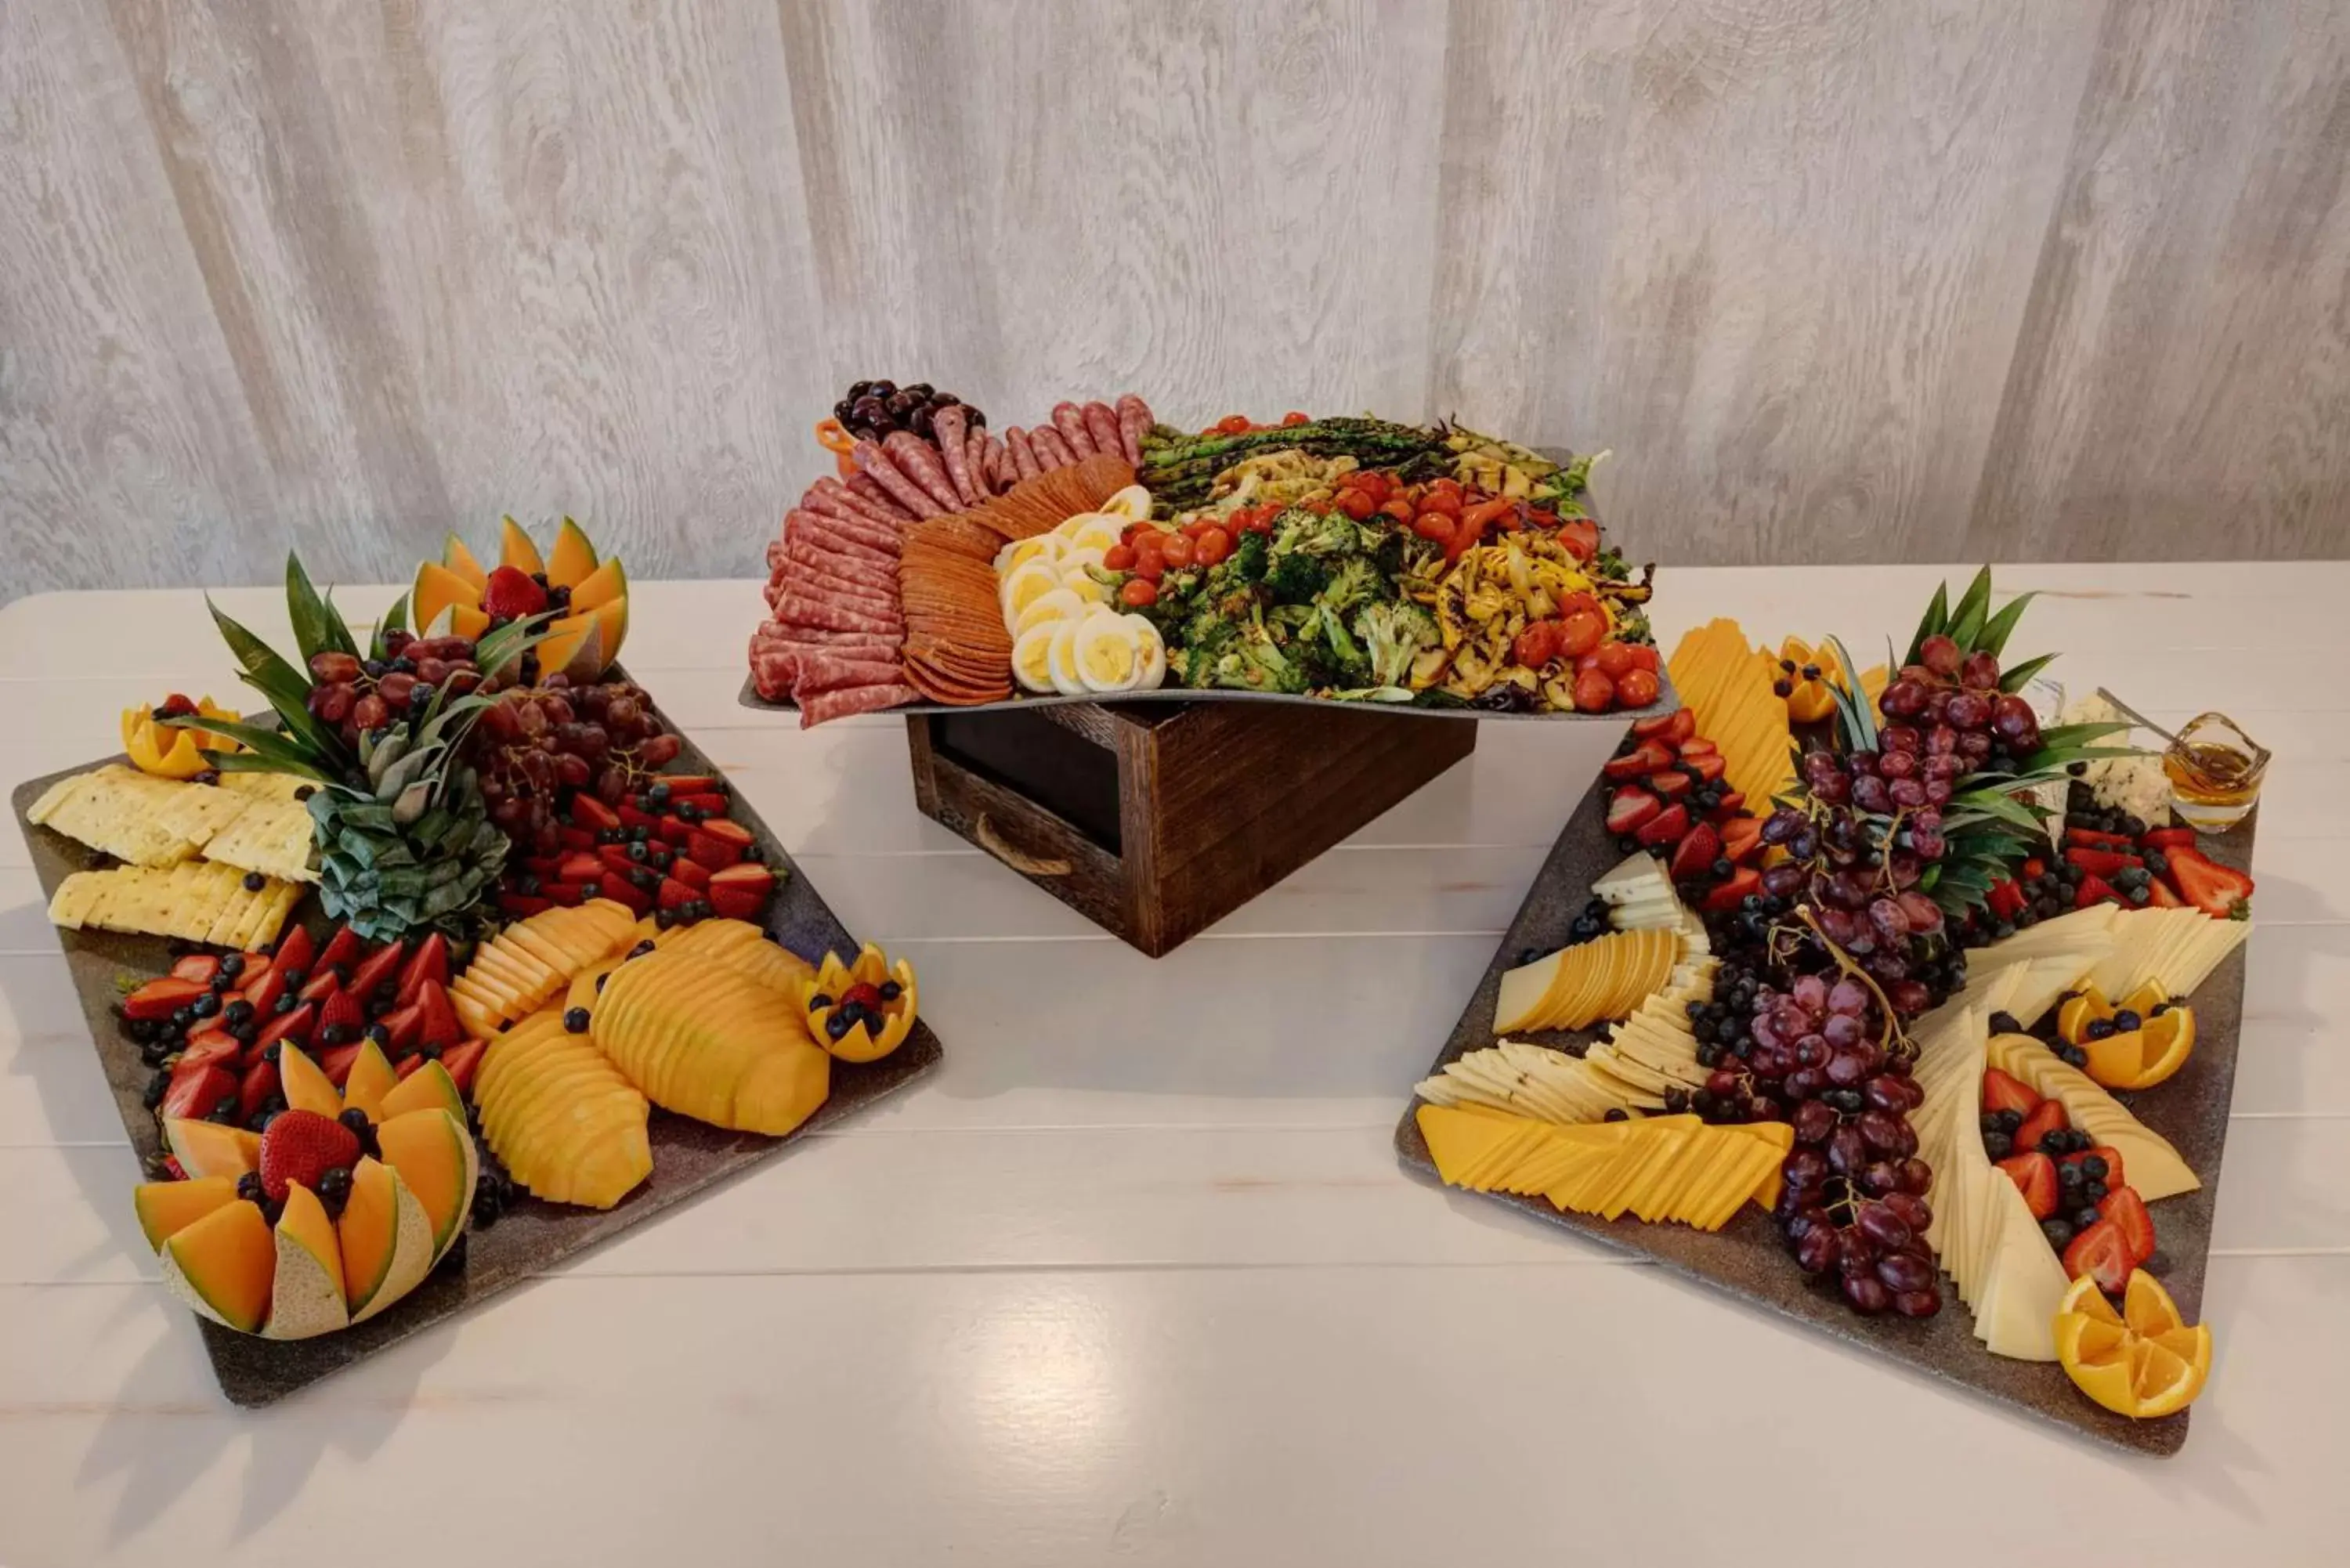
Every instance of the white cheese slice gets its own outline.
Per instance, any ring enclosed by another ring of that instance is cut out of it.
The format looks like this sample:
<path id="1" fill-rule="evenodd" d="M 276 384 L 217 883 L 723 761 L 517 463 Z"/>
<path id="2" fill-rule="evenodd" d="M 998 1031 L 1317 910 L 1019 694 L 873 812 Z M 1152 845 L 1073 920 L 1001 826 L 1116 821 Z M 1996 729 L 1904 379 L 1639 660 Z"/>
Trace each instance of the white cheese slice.
<path id="1" fill-rule="evenodd" d="M 1993 1170 L 2000 1186 L 2001 1239 L 1993 1265 L 1997 1281 L 1991 1300 L 1978 1319 L 1978 1331 L 1992 1354 L 2016 1359 L 2048 1362 L 2056 1359 L 2053 1324 L 2070 1282 L 2063 1265 L 2033 1217 L 2020 1189 L 2004 1174 Z"/>

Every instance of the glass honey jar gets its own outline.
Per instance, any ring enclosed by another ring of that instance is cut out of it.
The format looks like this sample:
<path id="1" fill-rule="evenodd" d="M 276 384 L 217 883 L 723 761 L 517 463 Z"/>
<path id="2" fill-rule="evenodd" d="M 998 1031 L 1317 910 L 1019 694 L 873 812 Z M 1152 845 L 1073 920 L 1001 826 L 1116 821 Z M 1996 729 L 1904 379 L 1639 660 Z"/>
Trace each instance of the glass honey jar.
<path id="1" fill-rule="evenodd" d="M 2219 833 L 2235 826 L 2256 804 L 2271 755 L 2223 714 L 2207 711 L 2182 726 L 2162 757 L 2163 768 L 2174 794 L 2174 809 L 2182 820 L 2200 832 Z"/>

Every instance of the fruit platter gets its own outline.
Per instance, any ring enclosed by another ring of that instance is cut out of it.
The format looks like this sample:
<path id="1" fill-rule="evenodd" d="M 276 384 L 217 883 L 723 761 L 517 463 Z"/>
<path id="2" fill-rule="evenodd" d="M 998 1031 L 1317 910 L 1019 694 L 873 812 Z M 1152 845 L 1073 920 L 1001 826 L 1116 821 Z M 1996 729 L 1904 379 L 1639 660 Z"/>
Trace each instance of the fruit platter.
<path id="1" fill-rule="evenodd" d="M 2132 717 L 2103 694 L 2064 706 L 2041 659 L 2005 659 L 2030 594 L 1996 609 L 1987 569 L 1955 599 L 1939 589 L 1906 653 L 1863 670 L 1836 639 L 1758 646 L 1728 619 L 1690 631 L 1668 663 L 1686 706 L 1633 724 L 1551 852 L 1502 947 L 1396 1133 L 1406 1165 L 1835 1334 L 1853 1344 L 2122 1449 L 2175 1453 L 2211 1368 L 2212 1327 L 2199 1321 L 2241 1020 L 2256 787 L 2215 803 L 2181 749 L 2141 750 Z"/>
<path id="2" fill-rule="evenodd" d="M 1195 433 L 1161 423 L 1139 396 L 1060 404 L 1035 426 L 990 431 L 984 412 L 927 383 L 856 382 L 816 431 L 837 468 L 807 487 L 767 547 L 766 618 L 752 639 L 744 705 L 796 710 L 803 726 L 880 710 L 929 712 L 1070 702 L 1242 701 L 1378 704 L 1407 713 L 1474 718 L 1648 716 L 1670 711 L 1673 692 L 1647 624 L 1653 569 L 1634 567 L 1605 537 L 1587 500 L 1591 457 L 1561 461 L 1461 426 L 1292 413 L 1264 424 L 1234 413 Z"/>
<path id="3" fill-rule="evenodd" d="M 614 660 L 625 633 L 625 578 L 567 519 L 547 556 L 514 523 L 487 570 L 455 539 L 362 641 L 296 559 L 286 566 L 290 659 L 215 609 L 220 633 L 266 708 L 255 717 L 183 692 L 122 713 L 123 755 L 20 785 L 13 800 L 110 1086 L 144 1171 L 131 1204 L 168 1293 L 196 1314 L 223 1391 L 236 1405 L 264 1405 L 407 1336 L 743 1170 L 913 1080 L 940 1060 L 911 965 L 856 943 L 729 784 Z"/>

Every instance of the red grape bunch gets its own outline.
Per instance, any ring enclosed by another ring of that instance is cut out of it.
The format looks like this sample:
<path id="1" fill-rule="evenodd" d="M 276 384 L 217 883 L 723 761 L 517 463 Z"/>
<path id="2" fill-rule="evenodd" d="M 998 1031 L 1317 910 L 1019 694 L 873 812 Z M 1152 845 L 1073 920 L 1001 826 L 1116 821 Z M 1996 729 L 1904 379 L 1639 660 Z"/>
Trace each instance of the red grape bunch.
<path id="1" fill-rule="evenodd" d="M 1887 757 L 1897 749 L 1922 761 L 1887 780 L 1886 798 L 1901 805 L 1908 792 L 1892 789 L 1901 776 L 1919 778 L 1917 803 L 1947 804 L 1953 781 L 1970 772 L 2012 773 L 2018 760 L 2038 750 L 2041 736 L 2037 716 L 2025 697 L 1999 691 L 2002 673 L 1996 656 L 1981 650 L 1963 654 L 1952 638 L 1939 634 L 1926 638 L 1919 647 L 1919 663 L 1905 666 L 1879 697 Z M 1865 797 L 1856 791 L 1855 799 L 1864 809 L 1884 811 L 1885 806 L 1869 805 L 1878 791 Z"/>
<path id="2" fill-rule="evenodd" d="M 322 650 L 310 658 L 309 670 L 314 683 L 305 701 L 309 713 L 338 731 L 346 745 L 356 747 L 359 736 L 426 711 L 436 690 L 446 687 L 452 699 L 468 693 L 483 683 L 472 639 L 455 636 L 419 639 L 406 631 L 390 631 L 384 636 L 385 659 L 363 659 L 348 652 Z"/>
<path id="3" fill-rule="evenodd" d="M 508 689 L 483 714 L 466 742 L 491 818 L 525 853 L 545 856 L 558 850 L 565 808 L 572 793 L 588 791 L 608 805 L 617 804 L 648 777 L 674 759 L 681 743 L 654 715 L 650 698 L 631 682 L 609 682 L 575 688 L 557 673 L 541 686 Z"/>

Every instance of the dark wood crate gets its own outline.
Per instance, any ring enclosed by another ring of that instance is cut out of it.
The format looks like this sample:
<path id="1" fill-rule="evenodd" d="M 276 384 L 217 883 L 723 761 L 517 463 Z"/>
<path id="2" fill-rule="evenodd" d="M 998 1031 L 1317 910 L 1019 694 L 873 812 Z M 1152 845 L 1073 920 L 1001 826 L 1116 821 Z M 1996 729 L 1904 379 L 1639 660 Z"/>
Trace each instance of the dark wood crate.
<path id="1" fill-rule="evenodd" d="M 910 715 L 907 721 L 919 808 L 1150 957 L 1163 955 L 1350 835 L 1473 752 L 1478 726 L 1336 705 L 1205 703 L 1113 706 L 1062 703 L 1018 711 Z"/>

